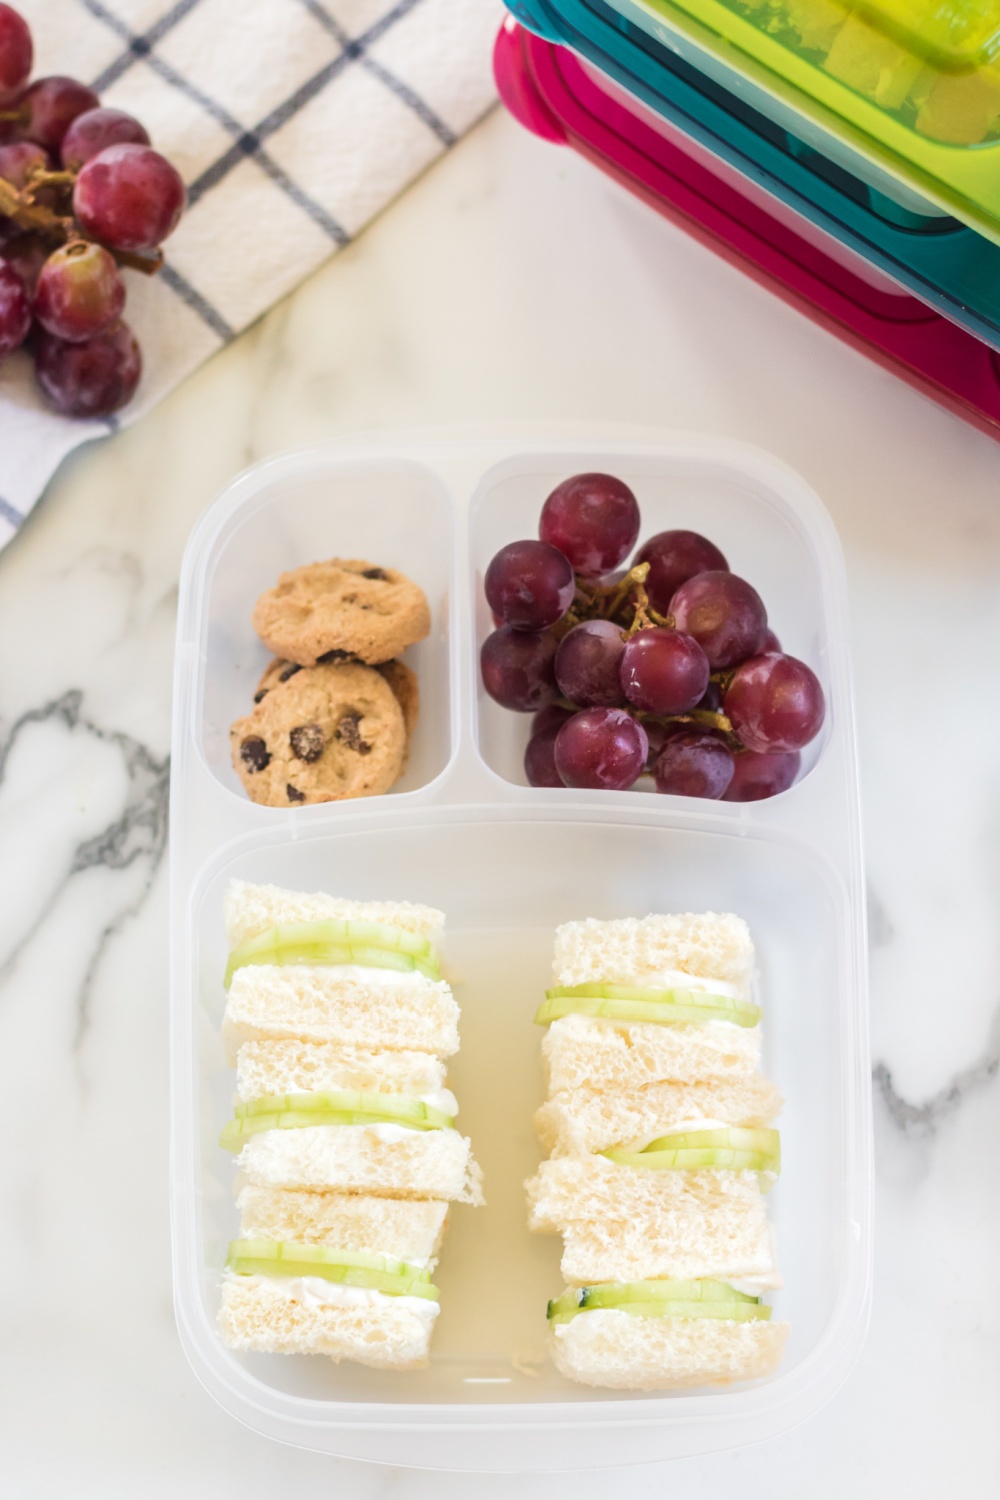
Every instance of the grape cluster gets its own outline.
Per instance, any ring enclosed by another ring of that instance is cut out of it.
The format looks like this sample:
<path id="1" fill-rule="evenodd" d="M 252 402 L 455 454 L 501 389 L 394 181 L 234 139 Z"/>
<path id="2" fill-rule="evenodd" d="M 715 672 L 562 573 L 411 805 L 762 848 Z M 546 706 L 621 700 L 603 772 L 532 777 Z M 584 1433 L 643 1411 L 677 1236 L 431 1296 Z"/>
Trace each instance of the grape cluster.
<path id="1" fill-rule="evenodd" d="M 124 406 L 134 394 L 143 367 L 138 341 L 121 316 L 127 295 L 120 268 L 127 266 L 152 274 L 162 265 L 161 243 L 175 229 L 187 200 L 183 183 L 174 166 L 152 148 L 142 124 L 122 111 L 102 107 L 95 92 L 72 78 L 52 75 L 29 82 L 33 57 L 32 37 L 23 17 L 9 5 L 0 2 L 0 361 L 23 345 L 33 356 L 38 384 L 54 407 L 69 417 L 104 417 Z"/>
<path id="2" fill-rule="evenodd" d="M 757 591 L 733 572 L 717 546 L 690 530 L 664 530 L 643 543 L 631 568 L 622 567 L 640 536 L 640 512 L 635 496 L 620 479 L 598 472 L 568 478 L 551 492 L 541 511 L 538 540 L 515 541 L 500 549 L 485 572 L 485 593 L 497 627 L 481 647 L 481 673 L 486 691 L 504 708 L 535 714 L 523 764 L 530 786 L 624 790 L 648 772 L 658 792 L 740 802 L 766 798 L 789 788 L 799 772 L 801 750 L 820 732 L 826 705 L 820 683 L 808 665 L 782 652 Z"/>

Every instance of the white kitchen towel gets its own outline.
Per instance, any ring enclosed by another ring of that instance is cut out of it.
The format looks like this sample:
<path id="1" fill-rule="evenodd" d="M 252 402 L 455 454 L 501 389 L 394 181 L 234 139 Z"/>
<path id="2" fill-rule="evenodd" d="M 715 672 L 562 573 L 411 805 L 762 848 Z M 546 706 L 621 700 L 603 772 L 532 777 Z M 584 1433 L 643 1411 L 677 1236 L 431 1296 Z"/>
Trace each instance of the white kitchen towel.
<path id="1" fill-rule="evenodd" d="M 66 419 L 52 412 L 36 389 L 29 357 L 21 350 L 0 365 L 0 548 L 13 536 L 65 454 L 81 443 L 130 423 L 342 246 L 483 114 L 495 99 L 489 58 L 502 13 L 501 0 L 12 0 L 31 26 L 35 40 L 35 76 L 67 72 L 96 88 L 102 103 L 132 112 L 182 174 L 190 194 L 187 212 L 165 247 L 167 263 L 156 277 L 126 270 L 128 297 L 125 315 L 142 345 L 145 369 L 135 399 L 121 414 L 105 421 Z"/>

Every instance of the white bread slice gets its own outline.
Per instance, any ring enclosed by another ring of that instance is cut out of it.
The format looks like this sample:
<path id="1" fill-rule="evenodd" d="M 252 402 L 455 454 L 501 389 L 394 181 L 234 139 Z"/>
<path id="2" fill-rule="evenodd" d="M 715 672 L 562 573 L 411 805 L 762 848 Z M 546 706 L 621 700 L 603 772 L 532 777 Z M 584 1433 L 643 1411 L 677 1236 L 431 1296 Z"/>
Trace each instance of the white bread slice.
<path id="1" fill-rule="evenodd" d="M 593 1309 L 554 1327 L 551 1336 L 554 1360 L 562 1375 L 587 1385 L 621 1389 L 645 1390 L 693 1387 L 755 1379 L 774 1373 L 781 1359 L 789 1329 L 788 1323 L 769 1321 L 741 1321 L 639 1317 L 613 1309 Z"/>
<path id="2" fill-rule="evenodd" d="M 355 901 L 319 893 L 292 892 L 272 885 L 256 885 L 240 880 L 231 880 L 224 899 L 224 917 L 227 940 L 231 949 L 276 925 L 318 921 L 331 918 L 383 923 L 420 935 L 436 945 L 441 941 L 445 919 L 443 913 L 435 909 L 407 902 Z"/>
<path id="3" fill-rule="evenodd" d="M 681 1026 L 615 1022 L 595 1017 L 571 1015 L 553 1021 L 541 1045 L 548 1076 L 548 1091 L 552 1094 L 584 1087 L 615 1092 L 635 1089 L 650 1083 L 668 1080 L 687 1082 L 720 1078 L 745 1078 L 759 1067 L 761 1043 L 760 1027 L 744 1028 L 728 1022 L 712 1021 L 699 1025 Z"/>
<path id="4" fill-rule="evenodd" d="M 472 1158 L 470 1142 L 453 1129 L 404 1132 L 392 1127 L 353 1125 L 268 1130 L 247 1139 L 236 1163 L 254 1185 L 372 1194 L 394 1197 L 448 1199 L 478 1204 L 483 1202 L 480 1170 Z"/>
<path id="5" fill-rule="evenodd" d="M 725 1079 L 704 1083 L 657 1083 L 623 1094 L 584 1089 L 556 1094 L 536 1111 L 533 1122 L 543 1147 L 550 1155 L 559 1156 L 601 1151 L 666 1134 L 684 1121 L 686 1129 L 695 1129 L 697 1119 L 717 1121 L 726 1125 L 756 1127 L 765 1126 L 777 1115 L 782 1103 L 780 1092 L 765 1076 L 757 1072 L 744 1079 Z"/>
<path id="6" fill-rule="evenodd" d="M 427 1363 L 430 1338 L 439 1309 L 437 1303 L 427 1299 L 374 1294 L 361 1305 L 340 1305 L 311 1297 L 302 1282 L 287 1278 L 245 1277 L 227 1275 L 223 1282 L 219 1326 L 224 1341 L 233 1349 L 248 1351 L 324 1354 L 337 1361 L 344 1359 L 379 1368 L 405 1369 L 420 1368 Z"/>
<path id="7" fill-rule="evenodd" d="M 619 1166 L 599 1157 L 577 1158 L 563 1157 L 541 1163 L 537 1176 L 526 1183 L 530 1208 L 529 1229 L 544 1232 L 561 1231 L 564 1237 L 562 1271 L 568 1284 L 671 1278 L 755 1279 L 768 1288 L 780 1285 L 763 1197 L 755 1173 L 720 1171 L 659 1171 Z"/>
<path id="8" fill-rule="evenodd" d="M 429 1199 L 400 1199 L 331 1192 L 278 1189 L 247 1185 L 242 1188 L 236 1203 L 241 1213 L 240 1238 L 325 1246 L 331 1249 L 368 1252 L 432 1268 L 438 1255 L 448 1212 L 448 1202 Z"/>
<path id="9" fill-rule="evenodd" d="M 297 1038 L 304 1041 L 331 1042 L 376 1049 L 418 1050 L 448 1056 L 458 1051 L 458 1007 L 446 982 L 433 982 L 416 972 L 404 974 L 371 968 L 362 978 L 347 978 L 335 967 L 253 965 L 240 968 L 233 976 L 223 1019 L 223 1039 L 231 1057 L 242 1043 L 254 1039 Z"/>
<path id="10" fill-rule="evenodd" d="M 295 1039 L 259 1040 L 246 1041 L 237 1054 L 237 1099 L 244 1102 L 268 1096 L 318 1091 L 347 1090 L 384 1093 L 415 1098 L 438 1093 L 445 1085 L 445 1065 L 433 1054 L 410 1050 L 380 1051 L 332 1043 L 309 1043 Z"/>
<path id="11" fill-rule="evenodd" d="M 593 918 L 566 923 L 556 929 L 553 972 L 555 985 L 566 986 L 599 981 L 629 984 L 655 984 L 660 973 L 674 970 L 705 979 L 715 979 L 736 986 L 739 998 L 749 998 L 753 966 L 753 948 L 746 922 L 732 914 L 698 913 L 692 914 L 657 915 L 603 921 Z"/>

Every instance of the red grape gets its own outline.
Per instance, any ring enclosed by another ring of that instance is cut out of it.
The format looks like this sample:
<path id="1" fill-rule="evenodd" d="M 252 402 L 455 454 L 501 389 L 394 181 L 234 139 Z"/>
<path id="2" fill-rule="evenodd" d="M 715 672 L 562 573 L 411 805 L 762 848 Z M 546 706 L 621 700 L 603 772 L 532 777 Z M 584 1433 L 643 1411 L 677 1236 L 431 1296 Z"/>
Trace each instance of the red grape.
<path id="1" fill-rule="evenodd" d="M 690 578 L 705 571 L 728 571 L 728 563 L 720 550 L 704 537 L 692 531 L 679 529 L 660 532 L 647 540 L 634 558 L 637 564 L 649 562 L 650 568 L 645 585 L 652 608 L 664 615 L 670 613 L 670 602 L 677 589 Z"/>
<path id="2" fill-rule="evenodd" d="M 631 490 L 621 481 L 607 474 L 587 473 L 570 477 L 554 489 L 545 501 L 540 517 L 539 532 L 541 539 L 562 551 L 579 574 L 595 578 L 616 568 L 628 555 L 635 543 L 640 525 L 639 507 Z"/>
<path id="3" fill-rule="evenodd" d="M 734 755 L 734 771 L 733 778 L 722 799 L 733 803 L 760 800 L 782 792 L 792 785 L 798 773 L 801 761 L 799 752 L 782 752 L 771 754 L 759 754 L 750 750 Z"/>
<path id="4" fill-rule="evenodd" d="M 30 297 L 33 296 L 41 269 L 48 257 L 49 250 L 42 240 L 31 234 L 22 234 L 5 244 L 2 254 L 4 260 L 17 271 L 24 283 Z"/>
<path id="5" fill-rule="evenodd" d="M 734 756 L 726 744 L 713 735 L 694 731 L 670 735 L 652 768 L 657 791 L 661 793 L 715 799 L 723 796 L 734 775 Z"/>
<path id="6" fill-rule="evenodd" d="M 485 574 L 485 594 L 490 607 L 505 623 L 522 630 L 539 630 L 555 624 L 569 609 L 575 595 L 575 581 L 571 565 L 562 553 L 542 541 L 524 540 L 505 545 L 492 559 Z"/>
<path id="7" fill-rule="evenodd" d="M 678 629 L 692 635 L 704 649 L 712 670 L 731 667 L 759 652 L 767 629 L 766 610 L 760 597 L 750 584 L 728 571 L 713 570 L 696 575 L 680 586 L 671 599 L 669 610 Z"/>
<path id="8" fill-rule="evenodd" d="M 638 631 L 626 643 L 620 663 L 620 679 L 626 698 L 635 707 L 652 713 L 668 715 L 685 713 L 699 702 L 708 687 L 710 671 L 707 657 L 698 642 L 685 633 L 660 627 L 649 627 Z"/>
<path id="9" fill-rule="evenodd" d="M 799 750 L 813 739 L 822 725 L 825 715 L 825 702 L 822 687 L 809 666 L 794 658 L 777 653 L 753 656 L 738 668 L 725 694 L 724 709 L 741 741 L 749 750 L 761 753 Z"/>
<path id="10" fill-rule="evenodd" d="M 554 756 L 555 741 L 562 725 L 552 725 L 540 732 L 533 733 L 527 744 L 524 757 L 524 769 L 529 785 L 536 787 L 562 787 L 563 783 L 556 768 Z"/>
<path id="11" fill-rule="evenodd" d="M 106 148 L 84 164 L 74 186 L 73 205 L 77 219 L 88 234 L 115 249 L 141 251 L 157 247 L 175 228 L 186 202 L 185 186 L 175 168 L 161 155 L 147 146 L 123 142 Z"/>
<path id="12" fill-rule="evenodd" d="M 768 628 L 765 634 L 764 640 L 760 648 L 759 654 L 763 654 L 775 652 L 781 652 L 782 648 L 779 640 L 775 633 L 772 629 Z"/>
<path id="13" fill-rule="evenodd" d="M 559 643 L 555 661 L 555 673 L 560 692 L 573 703 L 583 707 L 622 705 L 626 701 L 619 673 L 620 662 L 625 648 L 624 635 L 620 627 L 608 620 L 590 620 L 574 626 Z"/>
<path id="14" fill-rule="evenodd" d="M 150 145 L 150 137 L 140 122 L 124 111 L 105 107 L 99 107 L 82 112 L 72 121 L 61 143 L 61 161 L 64 168 L 77 170 L 87 161 L 110 145 L 125 143 Z"/>
<path id="15" fill-rule="evenodd" d="M 633 784 L 644 769 L 648 748 L 645 729 L 623 709 L 610 707 L 586 709 L 575 715 L 559 730 L 555 744 L 555 764 L 564 786 L 623 791 Z"/>
<path id="16" fill-rule="evenodd" d="M 83 342 L 68 342 L 42 330 L 34 347 L 36 378 L 52 404 L 65 415 L 80 417 L 97 417 L 109 415 L 126 404 L 134 393 L 141 374 L 141 354 L 135 337 L 123 321 Z"/>
<path id="17" fill-rule="evenodd" d="M 125 301 L 125 287 L 117 266 L 109 252 L 100 246 L 82 241 L 74 241 L 53 252 L 43 267 L 37 285 L 34 308 L 36 317 L 48 332 L 62 339 L 78 343 L 110 327 L 121 315 Z"/>
<path id="18" fill-rule="evenodd" d="M 554 700 L 557 695 L 553 666 L 556 649 L 556 639 L 548 632 L 526 632 L 504 625 L 487 637 L 481 649 L 481 668 L 483 683 L 488 693 L 505 708 L 523 712 L 534 712 Z"/>
<path id="19" fill-rule="evenodd" d="M 710 681 L 704 695 L 695 706 L 699 710 L 710 712 L 721 712 L 723 695 L 721 688 L 717 683 Z"/>
<path id="20" fill-rule="evenodd" d="M 33 168 L 47 169 L 49 165 L 49 158 L 44 148 L 35 142 L 23 141 L 16 141 L 0 146 L 0 176 L 15 187 L 22 188 L 26 185 L 27 177 Z"/>
<path id="21" fill-rule="evenodd" d="M 3 2 L 0 6 L 0 106 L 9 104 L 25 85 L 29 79 L 33 58 L 33 45 L 30 31 L 21 14 Z"/>
<path id="22" fill-rule="evenodd" d="M 22 278 L 6 259 L 0 258 L 0 359 L 4 358 L 23 343 L 31 327 L 31 308 L 29 296 Z"/>
<path id="23" fill-rule="evenodd" d="M 557 729 L 572 716 L 575 710 L 563 707 L 558 704 L 549 704 L 534 715 L 531 726 L 531 733 L 532 737 L 543 733 L 553 727 Z"/>
<path id="24" fill-rule="evenodd" d="M 98 106 L 100 101 L 93 90 L 71 78 L 63 76 L 53 76 L 35 80 L 19 99 L 19 107 L 26 110 L 28 119 L 19 127 L 23 136 L 40 144 L 52 152 L 57 152 L 70 125 L 77 116 Z"/>

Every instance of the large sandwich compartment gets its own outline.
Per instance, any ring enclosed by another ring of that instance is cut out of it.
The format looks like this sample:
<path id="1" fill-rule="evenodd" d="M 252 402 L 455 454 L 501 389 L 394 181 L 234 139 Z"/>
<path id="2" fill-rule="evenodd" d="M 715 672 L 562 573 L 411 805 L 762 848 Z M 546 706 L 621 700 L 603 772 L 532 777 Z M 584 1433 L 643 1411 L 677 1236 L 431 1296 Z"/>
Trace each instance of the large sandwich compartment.
<path id="1" fill-rule="evenodd" d="M 776 1434 L 813 1413 L 844 1380 L 863 1343 L 870 1297 L 871 1139 L 863 886 L 845 589 L 837 539 L 819 501 L 791 470 L 753 449 L 716 440 L 650 438 L 642 434 L 576 441 L 416 440 L 295 455 L 258 466 L 236 481 L 204 517 L 190 540 L 182 578 L 176 680 L 172 809 L 172 1178 L 175 1303 L 182 1344 L 200 1380 L 232 1415 L 269 1436 L 332 1454 L 427 1468 L 542 1471 L 634 1463 L 728 1447 Z M 530 1122 L 543 1094 L 536 1009 L 549 979 L 554 926 L 576 917 L 710 909 L 745 917 L 757 948 L 767 1071 L 783 1091 L 783 1175 L 770 1200 L 785 1284 L 773 1302 L 793 1329 L 781 1371 L 760 1383 L 674 1394 L 596 1392 L 563 1380 L 545 1356 L 545 1304 L 562 1287 L 557 1241 L 529 1235 L 523 1185 L 541 1156 Z M 437 905 L 447 914 L 446 966 L 462 1011 L 461 1048 L 449 1075 L 485 1178 L 486 1208 L 454 1207 L 437 1278 L 443 1306 L 427 1370 L 390 1374 L 308 1356 L 235 1355 L 216 1332 L 225 1249 L 236 1230 L 231 1159 L 216 1143 L 232 1107 L 233 1080 L 220 1041 L 225 960 L 221 897 L 231 877 L 364 899 L 406 899 Z M 754 804 L 709 803 L 645 793 L 550 792 L 526 786 L 520 764 L 527 725 L 486 699 L 478 683 L 477 646 L 492 627 L 482 596 L 482 572 L 499 544 L 532 533 L 543 496 L 566 475 L 596 468 L 619 475 L 638 495 L 646 534 L 675 524 L 704 530 L 760 588 L 784 645 L 814 665 L 828 695 L 829 719 L 799 782 L 780 796 Z M 397 790 L 366 800 L 277 810 L 247 801 L 222 759 L 226 719 L 268 659 L 249 626 L 250 606 L 280 568 L 337 554 L 402 566 L 427 589 L 435 625 L 415 660 L 427 696 L 409 770 Z"/>

